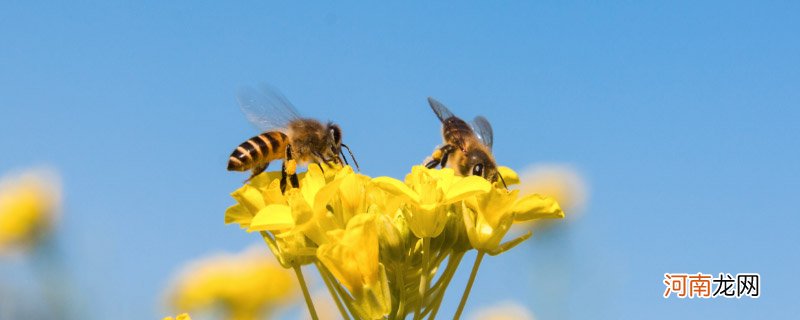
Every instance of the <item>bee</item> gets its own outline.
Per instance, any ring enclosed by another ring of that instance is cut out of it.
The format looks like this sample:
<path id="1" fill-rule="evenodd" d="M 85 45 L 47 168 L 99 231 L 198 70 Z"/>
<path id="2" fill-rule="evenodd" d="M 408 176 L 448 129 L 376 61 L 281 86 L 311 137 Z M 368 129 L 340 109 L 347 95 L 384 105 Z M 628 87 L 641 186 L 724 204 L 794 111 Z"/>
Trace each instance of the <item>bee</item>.
<path id="1" fill-rule="evenodd" d="M 294 188 L 300 187 L 296 172 L 297 164 L 318 164 L 322 170 L 322 163 L 349 164 L 341 148 L 346 148 L 358 170 L 358 165 L 349 147 L 342 142 L 342 129 L 334 123 L 330 122 L 324 124 L 318 120 L 302 117 L 291 103 L 276 89 L 266 86 L 259 90 L 249 88 L 242 90 L 237 96 L 239 106 L 249 122 L 263 132 L 240 144 L 229 156 L 227 171 L 252 171 L 248 181 L 265 170 L 272 161 L 282 159 L 281 190 L 286 191 L 287 178 Z"/>
<path id="2" fill-rule="evenodd" d="M 459 176 L 480 176 L 492 182 L 499 180 L 505 185 L 505 181 L 499 173 L 496 163 L 491 151 L 493 143 L 493 131 L 489 122 L 484 116 L 477 116 L 470 125 L 460 118 L 456 116 L 446 107 L 442 103 L 429 96 L 428 101 L 431 108 L 442 123 L 443 145 L 435 150 L 426 164 L 426 168 L 433 168 L 440 164 L 443 169 L 451 160 L 451 166 Z"/>

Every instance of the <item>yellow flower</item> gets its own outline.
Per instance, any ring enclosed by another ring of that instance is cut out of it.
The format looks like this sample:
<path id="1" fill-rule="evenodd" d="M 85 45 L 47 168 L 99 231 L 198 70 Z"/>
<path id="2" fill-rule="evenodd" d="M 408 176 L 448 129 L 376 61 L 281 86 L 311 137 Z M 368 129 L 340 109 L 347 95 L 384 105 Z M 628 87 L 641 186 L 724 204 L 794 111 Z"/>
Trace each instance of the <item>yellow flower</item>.
<path id="1" fill-rule="evenodd" d="M 340 229 L 344 229 L 350 219 L 354 216 L 368 211 L 370 205 L 379 205 L 383 203 L 373 201 L 382 196 L 382 192 L 373 188 L 370 183 L 370 177 L 360 174 L 356 174 L 350 167 L 346 167 L 336 175 L 336 180 L 340 180 L 336 196 L 332 198 L 331 207 L 331 214 Z"/>
<path id="2" fill-rule="evenodd" d="M 222 309 L 229 319 L 243 320 L 260 318 L 269 313 L 279 306 L 288 302 L 295 294 L 293 275 L 281 267 L 262 250 L 254 248 L 241 253 L 212 256 L 188 264 L 176 279 L 169 292 L 169 305 L 178 310 L 188 310 L 193 312 L 218 307 Z"/>
<path id="3" fill-rule="evenodd" d="M 265 196 L 263 202 L 264 204 L 255 215 L 250 223 L 248 231 L 280 231 L 290 229 L 307 222 L 317 215 L 323 214 L 326 210 L 326 205 L 337 189 L 339 179 L 327 182 L 325 176 L 317 166 L 311 166 L 308 171 L 300 181 L 302 187 L 298 189 L 289 189 L 282 197 L 278 196 L 280 188 L 267 189 L 276 197 Z M 275 179 L 270 186 L 279 185 L 279 180 Z"/>
<path id="4" fill-rule="evenodd" d="M 186 313 L 181 313 L 183 314 L 179 314 L 176 318 L 170 317 L 169 316 L 162 319 L 163 320 L 191 320 L 191 317 Z"/>
<path id="5" fill-rule="evenodd" d="M 475 312 L 473 316 L 468 318 L 472 320 L 533 320 L 534 318 L 530 310 L 519 304 L 514 302 L 504 302 L 493 306 L 483 308 Z"/>
<path id="6" fill-rule="evenodd" d="M 30 171 L 22 174 L 18 177 L 7 178 L 0 183 L 0 254 L 13 252 L 29 248 L 37 243 L 47 235 L 51 230 L 55 221 L 60 201 L 59 184 L 52 174 Z"/>
<path id="7" fill-rule="evenodd" d="M 226 210 L 226 223 L 237 223 L 249 232 L 261 231 L 264 238 L 282 265 L 287 267 L 311 263 L 316 247 L 306 237 L 318 244 L 326 241 L 325 226 L 320 226 L 326 215 L 326 205 L 337 189 L 339 179 L 334 179 L 337 168 L 328 167 L 324 174 L 318 166 L 312 164 L 307 172 L 299 175 L 301 189 L 292 188 L 283 193 L 280 188 L 281 172 L 269 172 L 260 174 L 249 183 L 231 194 L 238 203 Z"/>
<path id="8" fill-rule="evenodd" d="M 335 174 L 341 170 L 342 166 L 325 166 L 324 174 L 317 165 L 311 165 L 307 172 L 297 174 L 303 188 L 297 189 L 290 189 L 284 194 L 280 187 L 281 171 L 269 172 L 263 172 L 235 191 L 231 195 L 238 203 L 226 209 L 225 218 L 225 224 L 237 223 L 244 229 L 248 229 L 248 231 L 277 230 L 289 229 L 295 225 L 297 217 L 283 208 L 271 207 L 275 205 L 287 207 L 292 206 L 289 196 L 295 197 L 300 196 L 304 197 L 294 200 L 303 200 L 309 204 L 315 204 L 314 199 L 316 195 L 325 184 L 334 180 Z"/>
<path id="9" fill-rule="evenodd" d="M 379 261 L 378 227 L 376 223 L 377 215 L 364 213 L 356 216 L 350 220 L 345 230 L 337 230 L 329 232 L 334 241 L 319 247 L 317 254 L 318 258 L 337 280 L 349 290 L 358 306 L 358 310 L 361 315 L 370 319 L 380 319 L 389 313 L 391 306 L 391 299 L 384 267 Z"/>
<path id="10" fill-rule="evenodd" d="M 523 197 L 516 202 L 513 209 L 514 221 L 521 222 L 539 219 L 559 219 L 565 216 L 558 202 L 554 198 L 537 194 L 531 194 Z"/>
<path id="11" fill-rule="evenodd" d="M 518 238 L 502 245 L 500 243 L 514 222 L 548 218 L 563 218 L 564 214 L 555 199 L 534 194 L 518 199 L 519 190 L 510 191 L 503 188 L 493 188 L 486 193 L 477 195 L 465 200 L 463 209 L 464 221 L 470 242 L 475 249 L 494 255 L 509 249 L 527 238 L 528 235 Z"/>
<path id="12" fill-rule="evenodd" d="M 437 237 L 443 230 L 447 221 L 447 215 L 450 209 L 449 205 L 480 193 L 485 193 L 491 188 L 491 184 L 481 177 L 474 176 L 466 177 L 457 177 L 452 169 L 447 168 L 439 170 L 425 168 L 424 166 L 414 166 L 411 173 L 407 176 L 404 183 L 390 177 L 379 177 L 373 179 L 373 183 L 390 194 L 400 198 L 410 206 L 406 212 L 409 227 L 416 236 L 420 238 Z"/>
<path id="13" fill-rule="evenodd" d="M 525 169 L 522 173 L 525 183 L 521 184 L 519 188 L 523 194 L 530 194 L 535 193 L 548 196 L 555 198 L 562 207 L 570 212 L 570 218 L 574 218 L 576 213 L 583 211 L 587 201 L 588 195 L 588 188 L 585 180 L 578 170 L 569 165 L 559 164 L 538 164 Z"/>
<path id="14" fill-rule="evenodd" d="M 277 204 L 286 204 L 285 198 L 280 189 L 280 182 L 281 172 L 265 172 L 255 177 L 248 183 L 236 190 L 231 195 L 238 203 L 228 208 L 225 213 L 225 224 L 237 223 L 244 229 L 249 229 L 254 216 L 268 205 Z"/>

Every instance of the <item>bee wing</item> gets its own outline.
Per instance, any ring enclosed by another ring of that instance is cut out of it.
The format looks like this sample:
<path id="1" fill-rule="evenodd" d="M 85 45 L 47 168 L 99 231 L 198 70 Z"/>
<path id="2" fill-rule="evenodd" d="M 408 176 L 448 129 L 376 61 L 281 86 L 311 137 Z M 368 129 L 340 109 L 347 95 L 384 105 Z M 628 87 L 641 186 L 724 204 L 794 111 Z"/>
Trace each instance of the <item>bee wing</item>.
<path id="1" fill-rule="evenodd" d="M 442 122 L 449 118 L 454 117 L 454 114 L 446 107 L 443 104 L 431 97 L 428 97 L 428 101 L 431 108 L 440 120 Z"/>
<path id="2" fill-rule="evenodd" d="M 268 85 L 263 85 L 258 89 L 248 87 L 241 89 L 237 95 L 237 99 L 241 109 L 248 121 L 261 131 L 268 131 L 272 129 L 283 128 L 291 121 L 301 118 L 300 114 L 287 98 L 277 89 Z"/>
<path id="3" fill-rule="evenodd" d="M 478 116 L 473 119 L 472 125 L 473 129 L 483 143 L 491 149 L 493 144 L 493 131 L 491 126 L 489 122 L 484 116 Z"/>

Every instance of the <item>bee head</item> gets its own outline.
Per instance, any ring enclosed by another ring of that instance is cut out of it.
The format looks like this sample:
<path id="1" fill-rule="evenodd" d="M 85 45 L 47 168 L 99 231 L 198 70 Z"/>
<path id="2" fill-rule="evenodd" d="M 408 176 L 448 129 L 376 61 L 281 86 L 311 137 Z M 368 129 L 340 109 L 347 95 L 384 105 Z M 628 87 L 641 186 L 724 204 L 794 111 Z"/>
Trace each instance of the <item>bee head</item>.
<path id="1" fill-rule="evenodd" d="M 330 144 L 334 147 L 336 152 L 340 151 L 342 142 L 342 135 L 341 130 L 339 126 L 331 122 L 327 124 L 328 137 Z"/>
<path id="2" fill-rule="evenodd" d="M 480 176 L 491 182 L 497 181 L 499 175 L 496 164 L 492 156 L 487 151 L 475 148 L 477 149 L 468 150 L 466 154 L 466 164 L 462 169 L 463 176 L 469 175 Z"/>
<path id="3" fill-rule="evenodd" d="M 358 171 L 359 167 L 358 164 L 348 146 L 342 143 L 342 134 L 341 130 L 339 126 L 329 121 L 326 128 L 328 133 L 328 138 L 330 149 L 332 153 L 335 160 L 341 164 L 343 161 L 345 165 L 349 164 L 344 155 L 342 151 L 342 147 L 346 148 L 352 159 Z"/>
<path id="4" fill-rule="evenodd" d="M 329 121 L 326 126 L 326 146 L 328 149 L 324 152 L 326 156 L 334 159 L 337 163 L 341 163 L 341 159 L 339 157 L 341 150 L 342 139 L 341 130 L 339 126 Z"/>

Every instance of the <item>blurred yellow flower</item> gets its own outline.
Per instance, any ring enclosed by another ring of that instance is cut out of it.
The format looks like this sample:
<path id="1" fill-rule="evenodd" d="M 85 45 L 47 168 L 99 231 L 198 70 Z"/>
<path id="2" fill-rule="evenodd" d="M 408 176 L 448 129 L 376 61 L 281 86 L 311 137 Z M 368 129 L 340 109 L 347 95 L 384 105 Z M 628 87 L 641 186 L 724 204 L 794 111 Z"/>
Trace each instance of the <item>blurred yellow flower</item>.
<path id="1" fill-rule="evenodd" d="M 530 311 L 530 310 L 519 304 L 514 302 L 504 302 L 477 310 L 469 319 L 474 320 L 534 320 L 534 317 Z"/>
<path id="2" fill-rule="evenodd" d="M 522 173 L 522 183 L 519 188 L 523 194 L 538 194 L 551 197 L 557 200 L 560 205 L 570 213 L 570 217 L 574 217 L 577 213 L 579 214 L 585 207 L 588 196 L 588 188 L 585 180 L 578 170 L 571 166 L 563 164 L 537 164 L 526 168 Z"/>
<path id="3" fill-rule="evenodd" d="M 189 263 L 175 280 L 168 292 L 168 304 L 176 310 L 200 311 L 216 307 L 221 309 L 229 319 L 243 320 L 248 319 L 260 319 L 265 315 L 269 315 L 275 308 L 290 302 L 295 295 L 295 289 L 291 273 L 281 267 L 260 248 L 253 248 L 238 254 L 227 254 L 212 256 Z"/>
<path id="4" fill-rule="evenodd" d="M 0 254 L 22 251 L 29 248 L 47 236 L 54 226 L 60 204 L 60 184 L 54 174 L 42 171 L 27 171 L 15 177 L 6 177 L 0 184 Z"/>
<path id="5" fill-rule="evenodd" d="M 162 319 L 163 320 L 191 320 L 191 318 L 187 313 L 183 313 L 174 318 L 169 316 Z"/>

